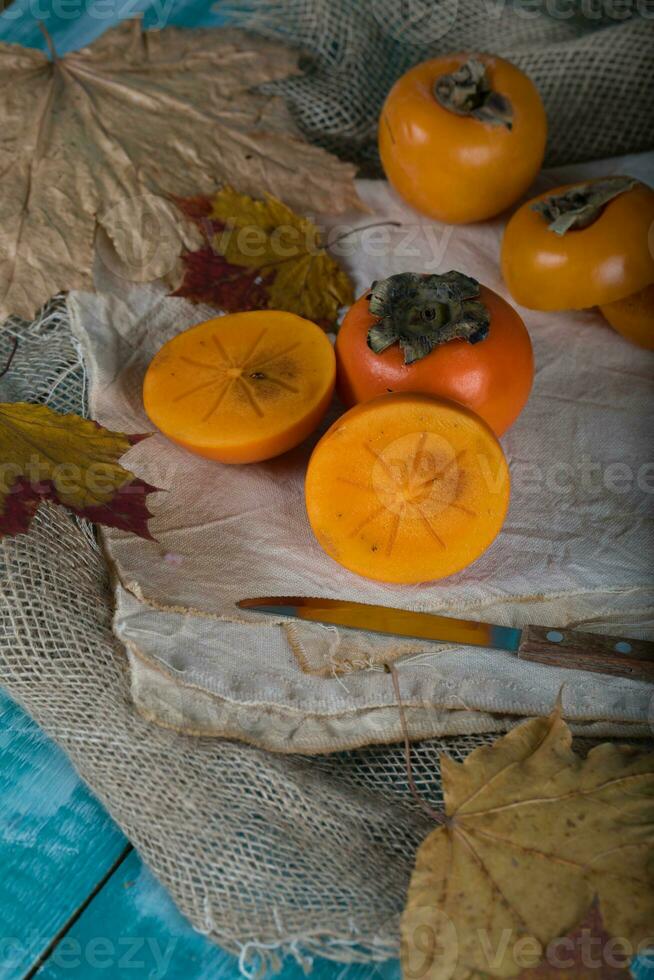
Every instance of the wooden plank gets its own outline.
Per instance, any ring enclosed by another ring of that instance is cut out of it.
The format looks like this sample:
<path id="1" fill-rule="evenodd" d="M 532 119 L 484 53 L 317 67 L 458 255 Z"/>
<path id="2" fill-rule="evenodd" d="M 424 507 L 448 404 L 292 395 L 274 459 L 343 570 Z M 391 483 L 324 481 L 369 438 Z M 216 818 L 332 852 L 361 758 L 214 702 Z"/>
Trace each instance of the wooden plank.
<path id="1" fill-rule="evenodd" d="M 635 958 L 632 962 L 630 971 L 635 980 L 654 980 L 654 945 L 649 951 L 645 951 Z"/>
<path id="2" fill-rule="evenodd" d="M 223 951 L 193 929 L 134 851 L 115 867 L 125 852 L 127 841 L 78 778 L 62 752 L 0 688 L 0 977 L 4 980 L 18 980 L 32 974 L 42 980 L 91 980 L 116 976 L 173 980 L 228 980 L 241 978 L 237 958 Z M 399 980 L 399 964 L 342 965 L 316 958 L 311 980 Z M 285 980 L 305 980 L 305 973 L 293 959 L 285 961 L 283 973 Z"/>
<path id="3" fill-rule="evenodd" d="M 0 975 L 3 980 L 16 980 L 25 976 L 125 850 L 128 843 L 100 805 L 83 785 L 63 754 L 0 688 Z"/>
<path id="4" fill-rule="evenodd" d="M 235 958 L 225 953 L 194 930 L 178 911 L 167 893 L 143 864 L 136 852 L 132 852 L 115 872 L 52 952 L 35 976 L 40 980 L 65 977 L 71 980 L 92 980 L 96 977 L 123 976 L 190 980 L 197 977 L 210 976 L 216 980 L 237 975 Z"/>
<path id="5" fill-rule="evenodd" d="M 98 980 L 109 977 L 149 978 L 153 980 L 236 980 L 241 978 L 237 958 L 221 950 L 192 928 L 178 911 L 167 893 L 143 864 L 136 852 L 132 852 L 91 902 L 35 975 L 36 980 Z M 399 966 L 396 961 L 378 965 L 344 965 L 316 959 L 311 976 L 312 980 L 381 980 L 399 980 Z M 294 960 L 286 959 L 281 976 L 286 980 L 306 980 L 305 973 Z"/>

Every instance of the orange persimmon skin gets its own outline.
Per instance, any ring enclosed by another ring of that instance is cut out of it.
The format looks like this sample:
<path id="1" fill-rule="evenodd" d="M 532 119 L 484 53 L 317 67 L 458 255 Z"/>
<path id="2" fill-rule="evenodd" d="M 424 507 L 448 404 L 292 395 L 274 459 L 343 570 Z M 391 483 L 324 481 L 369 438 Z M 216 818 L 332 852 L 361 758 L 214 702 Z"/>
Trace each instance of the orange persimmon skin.
<path id="1" fill-rule="evenodd" d="M 509 472 L 502 449 L 489 427 L 473 413 L 449 401 L 419 394 L 390 394 L 356 406 L 339 418 L 316 445 L 308 466 L 305 489 L 307 511 L 312 530 L 325 553 L 350 571 L 376 580 L 406 584 L 437 580 L 455 573 L 473 562 L 487 549 L 500 530 L 508 507 L 510 492 Z"/>
<path id="2" fill-rule="evenodd" d="M 654 281 L 654 258 L 647 239 L 654 220 L 654 191 L 642 183 L 609 201 L 596 220 L 585 228 L 571 230 L 562 235 L 550 230 L 545 218 L 532 209 L 532 205 L 546 197 L 562 193 L 575 184 L 569 184 L 537 196 L 520 207 L 507 223 L 501 247 L 501 265 L 503 277 L 514 299 L 523 306 L 544 311 L 583 308 L 611 303 L 639 291 Z"/>
<path id="3" fill-rule="evenodd" d="M 519 198 L 531 184 L 541 165 L 545 149 L 547 126 L 545 111 L 537 90 L 529 78 L 510 62 L 492 55 L 463 53 L 430 60 L 411 69 L 392 86 L 382 110 L 378 131 L 379 151 L 386 176 L 400 196 L 417 210 L 430 217 L 448 223 L 463 223 L 484 220 L 498 214 Z M 454 72 L 471 57 L 483 62 L 492 89 L 509 98 L 513 108 L 512 129 L 456 114 L 442 106 L 433 95 L 434 82 L 441 76 Z"/>
<path id="4" fill-rule="evenodd" d="M 256 311 L 216 317 L 175 336 L 160 349 L 147 370 L 143 387 L 144 407 L 150 419 L 168 438 L 199 455 L 226 463 L 249 463 L 272 458 L 298 445 L 318 426 L 332 398 L 335 380 L 335 354 L 325 333 L 310 321 L 290 313 L 278 311 Z"/>
<path id="5" fill-rule="evenodd" d="M 469 408 L 481 416 L 497 435 L 502 435 L 516 419 L 528 399 L 534 376 L 533 352 L 528 332 L 518 313 L 500 295 L 481 285 L 479 299 L 487 308 L 491 317 L 488 337 L 474 345 L 464 340 L 453 340 L 435 348 L 422 359 L 406 366 L 400 344 L 394 344 L 378 355 L 367 344 L 368 330 L 375 320 L 368 307 L 367 294 L 359 298 L 346 314 L 337 336 L 336 347 L 339 395 L 347 406 L 366 401 L 390 391 L 421 392 L 450 399 Z"/>
<path id="6" fill-rule="evenodd" d="M 599 307 L 602 313 L 610 325 L 625 338 L 636 345 L 654 351 L 654 283 L 644 289 L 623 299 Z"/>

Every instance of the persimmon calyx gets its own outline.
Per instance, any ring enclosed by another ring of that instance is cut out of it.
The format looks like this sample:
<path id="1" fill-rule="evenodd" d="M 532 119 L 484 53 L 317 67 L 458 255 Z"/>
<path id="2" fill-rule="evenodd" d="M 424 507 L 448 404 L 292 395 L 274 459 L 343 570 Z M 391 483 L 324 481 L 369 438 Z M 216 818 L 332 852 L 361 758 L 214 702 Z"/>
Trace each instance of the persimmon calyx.
<path id="1" fill-rule="evenodd" d="M 484 304 L 479 300 L 480 286 L 476 280 L 453 270 L 444 274 L 401 273 L 373 283 L 368 299 L 370 313 L 379 318 L 369 329 L 367 341 L 373 352 L 379 354 L 397 342 L 403 351 L 405 364 L 411 364 L 429 354 L 435 347 L 454 339 L 463 339 L 473 344 L 485 339 L 489 332 L 490 316 Z"/>
<path id="2" fill-rule="evenodd" d="M 513 109 L 509 99 L 491 88 L 484 63 L 472 57 L 454 72 L 440 76 L 435 82 L 433 90 L 436 100 L 446 109 L 458 115 L 468 116 L 493 125 L 502 125 L 511 130 L 513 122 Z"/>
<path id="3" fill-rule="evenodd" d="M 540 214 L 548 223 L 548 229 L 562 236 L 569 230 L 586 228 L 598 218 L 606 204 L 619 195 L 637 186 L 639 182 L 634 178 L 623 176 L 612 176 L 604 179 L 575 185 L 560 195 L 552 195 L 542 199 L 531 206 L 533 210 Z"/>

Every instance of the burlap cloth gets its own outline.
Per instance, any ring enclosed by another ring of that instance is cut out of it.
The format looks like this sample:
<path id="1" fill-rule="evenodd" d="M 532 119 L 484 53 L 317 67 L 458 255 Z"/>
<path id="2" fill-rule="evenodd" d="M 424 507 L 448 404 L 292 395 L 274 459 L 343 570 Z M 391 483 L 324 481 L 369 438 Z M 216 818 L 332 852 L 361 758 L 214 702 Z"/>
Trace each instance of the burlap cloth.
<path id="1" fill-rule="evenodd" d="M 488 51 L 508 58 L 529 74 L 539 89 L 547 111 L 549 129 L 546 162 L 549 166 L 651 149 L 654 144 L 654 11 L 650 0 L 640 0 L 629 7 L 617 0 L 470 0 L 238 0 L 237 22 L 274 39 L 286 40 L 305 51 L 305 75 L 270 84 L 266 90 L 283 95 L 308 138 L 346 158 L 356 160 L 376 176 L 380 172 L 375 135 L 380 107 L 394 80 L 415 63 L 453 51 Z"/>
<path id="2" fill-rule="evenodd" d="M 315 953 L 348 962 L 397 954 L 397 926 L 415 850 L 431 826 L 408 794 L 402 748 L 394 744 L 312 757 L 273 754 L 225 739 L 182 736 L 144 721 L 132 706 L 126 656 L 111 632 L 111 597 L 106 564 L 90 526 L 49 505 L 38 513 L 30 534 L 5 541 L 0 548 L 0 681 L 61 746 L 195 926 L 241 958 L 244 970 L 290 952 L 303 960 Z M 510 5 L 463 4 L 449 24 L 452 30 L 427 44 L 433 50 L 472 47 L 508 52 L 536 76 L 551 113 L 550 160 L 580 159 L 652 144 L 650 24 L 636 21 L 591 31 L 576 18 L 552 24 L 532 10 L 530 21 L 513 22 Z M 269 30 L 283 33 L 321 56 L 308 81 L 290 83 L 295 110 L 310 130 L 309 119 L 323 120 L 314 129 L 316 137 L 343 150 L 359 139 L 363 156 L 370 157 L 373 110 L 392 76 L 423 55 L 426 30 L 409 15 L 432 5 L 383 2 L 366 5 L 296 0 L 268 7 Z M 0 380 L 0 399 L 44 402 L 61 411 L 85 411 L 86 379 L 79 343 L 72 337 L 65 303 L 56 300 L 32 325 L 11 320 L 0 335 L 0 359 L 4 361 L 16 336 L 20 344 L 10 373 Z M 437 804 L 440 798 L 437 754 L 444 749 L 457 759 L 493 735 L 475 734 L 429 740 L 414 747 L 416 778 L 421 791 Z M 577 325 L 590 340 L 609 336 L 592 313 L 582 314 Z M 610 624 L 615 631 L 629 628 L 639 619 L 634 609 Z M 629 403 L 632 366 L 626 369 L 621 397 Z M 588 401 L 602 394 L 589 378 Z M 606 555 L 622 544 L 605 538 Z M 628 357 L 626 345 L 614 348 L 616 358 Z M 637 551 L 646 558 L 648 545 L 640 538 Z M 602 99 L 609 99 L 609 112 L 601 110 Z"/>

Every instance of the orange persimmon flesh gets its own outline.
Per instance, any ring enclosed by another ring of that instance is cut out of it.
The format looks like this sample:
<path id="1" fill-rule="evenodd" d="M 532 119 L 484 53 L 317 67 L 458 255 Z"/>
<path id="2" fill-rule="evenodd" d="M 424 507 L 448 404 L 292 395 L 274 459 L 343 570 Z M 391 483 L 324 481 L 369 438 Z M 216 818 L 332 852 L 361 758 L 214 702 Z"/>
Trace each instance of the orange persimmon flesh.
<path id="1" fill-rule="evenodd" d="M 317 444 L 310 459 L 306 480 L 306 503 L 309 520 L 317 540 L 328 555 L 350 571 L 376 580 L 407 584 L 440 579 L 471 565 L 489 546 L 501 529 L 508 506 L 510 490 L 509 472 L 502 449 L 492 430 L 474 413 L 450 401 L 426 395 L 396 393 L 359 404 L 340 417 Z"/>
<path id="2" fill-rule="evenodd" d="M 151 421 L 171 440 L 200 455 L 226 463 L 248 463 L 272 458 L 298 445 L 318 426 L 331 400 L 335 381 L 335 355 L 331 344 L 319 326 L 296 315 L 279 311 L 257 311 L 221 316 L 198 325 L 174 337 L 161 348 L 147 369 L 143 389 L 144 407 Z"/>

